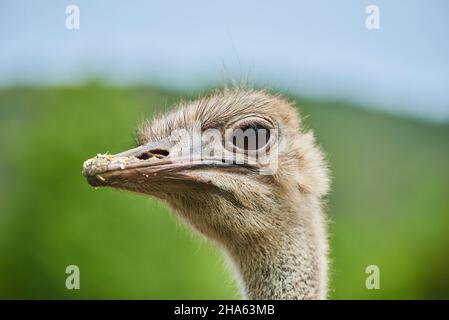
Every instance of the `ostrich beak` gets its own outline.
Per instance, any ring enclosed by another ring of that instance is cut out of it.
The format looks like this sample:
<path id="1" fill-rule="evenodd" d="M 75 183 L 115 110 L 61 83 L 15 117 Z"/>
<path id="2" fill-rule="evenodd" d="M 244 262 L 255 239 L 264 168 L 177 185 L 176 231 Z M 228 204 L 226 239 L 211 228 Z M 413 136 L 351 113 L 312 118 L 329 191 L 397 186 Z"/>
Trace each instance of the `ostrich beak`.
<path id="1" fill-rule="evenodd" d="M 189 170 L 193 170 L 208 167 L 213 167 L 235 171 L 246 172 L 255 168 L 249 165 L 236 165 L 231 158 L 227 160 L 221 157 L 209 158 L 203 158 L 200 150 L 186 156 L 172 155 L 170 145 L 167 141 L 162 140 L 160 141 L 151 143 L 114 155 L 107 155 L 100 154 L 86 161 L 83 166 L 83 174 L 86 178 L 89 184 L 94 187 L 107 186 L 126 189 L 135 189 L 136 185 L 148 183 L 150 181 L 157 181 L 169 179 L 198 180 L 189 174 Z"/>
<path id="2" fill-rule="evenodd" d="M 124 184 L 128 184 L 143 177 L 148 178 L 151 176 L 156 176 L 160 173 L 165 172 L 172 172 L 181 162 L 170 159 L 170 153 L 169 144 L 164 141 L 158 141 L 158 142 L 146 144 L 114 155 L 104 154 L 100 154 L 84 162 L 83 169 L 83 174 L 86 178 L 89 184 L 96 187 L 101 186 L 115 186 L 120 187 Z"/>

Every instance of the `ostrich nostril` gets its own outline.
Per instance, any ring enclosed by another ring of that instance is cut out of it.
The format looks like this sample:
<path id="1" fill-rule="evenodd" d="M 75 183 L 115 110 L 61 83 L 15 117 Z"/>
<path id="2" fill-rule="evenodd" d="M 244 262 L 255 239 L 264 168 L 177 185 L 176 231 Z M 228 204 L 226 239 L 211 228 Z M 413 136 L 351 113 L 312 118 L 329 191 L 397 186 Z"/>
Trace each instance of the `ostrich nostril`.
<path id="1" fill-rule="evenodd" d="M 148 152 L 150 153 L 157 157 L 163 158 L 168 156 L 169 155 L 169 151 L 168 150 L 160 149 L 153 149 Z"/>
<path id="2" fill-rule="evenodd" d="M 152 149 L 152 150 L 145 152 L 136 157 L 141 160 L 146 160 L 151 158 L 154 157 L 161 159 L 166 157 L 169 155 L 169 151 L 161 149 Z"/>
<path id="3" fill-rule="evenodd" d="M 152 155 L 150 153 L 146 152 L 145 152 L 135 157 L 141 160 L 146 160 L 152 157 Z"/>

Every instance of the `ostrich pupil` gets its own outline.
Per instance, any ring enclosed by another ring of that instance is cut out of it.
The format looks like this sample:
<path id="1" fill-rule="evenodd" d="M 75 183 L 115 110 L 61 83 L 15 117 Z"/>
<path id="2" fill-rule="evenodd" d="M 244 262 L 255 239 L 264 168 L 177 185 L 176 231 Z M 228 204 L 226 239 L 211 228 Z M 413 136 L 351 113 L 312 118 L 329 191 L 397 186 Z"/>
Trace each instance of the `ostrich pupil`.
<path id="1" fill-rule="evenodd" d="M 261 148 L 266 145 L 270 138 L 270 130 L 263 126 L 258 124 L 250 124 L 243 127 L 239 128 L 240 130 L 236 131 L 233 136 L 233 144 L 237 147 L 246 151 L 251 150 L 257 150 Z"/>

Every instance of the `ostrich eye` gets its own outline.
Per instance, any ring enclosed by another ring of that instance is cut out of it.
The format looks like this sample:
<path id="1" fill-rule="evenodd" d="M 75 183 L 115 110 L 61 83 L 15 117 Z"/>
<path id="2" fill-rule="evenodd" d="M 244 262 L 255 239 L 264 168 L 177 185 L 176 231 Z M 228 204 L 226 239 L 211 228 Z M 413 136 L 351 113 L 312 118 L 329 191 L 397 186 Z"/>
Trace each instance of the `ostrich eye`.
<path id="1" fill-rule="evenodd" d="M 234 146 L 240 149 L 247 151 L 254 151 L 263 148 L 267 144 L 270 139 L 270 129 L 260 124 L 256 123 L 251 123 L 238 128 L 234 130 L 232 138 L 232 142 Z"/>

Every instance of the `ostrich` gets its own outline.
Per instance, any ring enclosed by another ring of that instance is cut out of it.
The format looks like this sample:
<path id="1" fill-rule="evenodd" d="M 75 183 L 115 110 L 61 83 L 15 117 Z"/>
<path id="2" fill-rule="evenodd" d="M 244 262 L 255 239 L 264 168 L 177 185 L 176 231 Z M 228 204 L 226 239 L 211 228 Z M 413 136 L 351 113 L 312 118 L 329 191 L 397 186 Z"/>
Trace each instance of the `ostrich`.
<path id="1" fill-rule="evenodd" d="M 322 152 L 316 143 L 312 132 L 304 129 L 293 104 L 281 97 L 261 90 L 234 88 L 224 88 L 192 102 L 182 102 L 174 110 L 142 123 L 137 130 L 136 138 L 138 147 L 115 155 L 98 155 L 84 163 L 83 173 L 89 184 L 96 187 L 103 186 L 121 189 L 153 196 L 167 203 L 178 217 L 221 248 L 236 271 L 245 299 L 327 299 L 327 254 L 326 219 L 323 212 L 323 197 L 327 194 L 329 182 L 327 166 Z M 243 141 L 235 132 L 243 133 Z M 193 138 L 199 132 L 200 140 Z"/>

